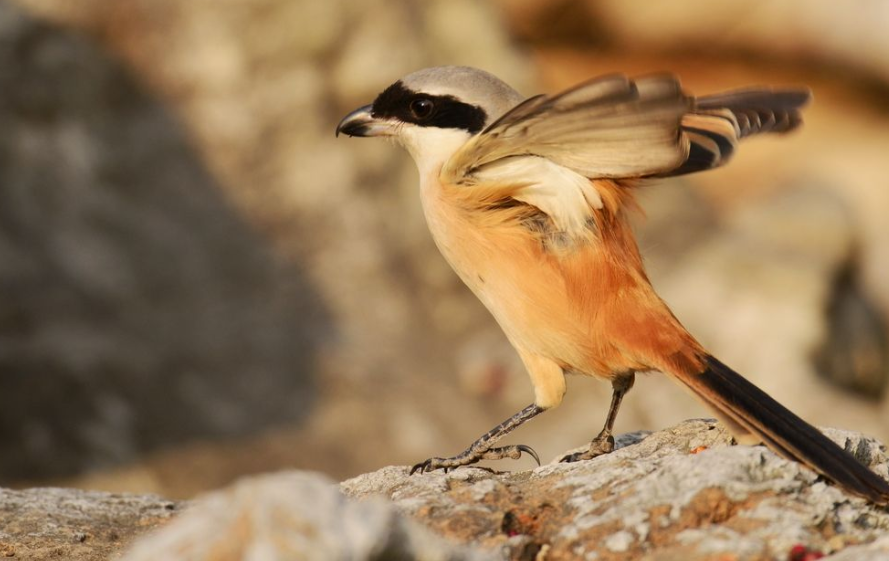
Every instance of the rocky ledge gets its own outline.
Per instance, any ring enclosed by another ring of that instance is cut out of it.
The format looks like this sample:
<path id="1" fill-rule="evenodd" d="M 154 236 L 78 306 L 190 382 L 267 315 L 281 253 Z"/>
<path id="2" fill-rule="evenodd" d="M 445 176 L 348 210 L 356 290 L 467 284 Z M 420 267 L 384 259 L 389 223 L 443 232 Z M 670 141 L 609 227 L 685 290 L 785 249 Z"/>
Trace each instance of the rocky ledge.
<path id="1" fill-rule="evenodd" d="M 34 488 L 21 491 L 0 489 L 0 559 L 23 560 L 102 560 L 115 558 L 136 537 L 172 519 L 179 511 L 182 505 L 153 495 L 127 495 L 54 488 Z"/>
<path id="2" fill-rule="evenodd" d="M 131 497 L 64 490 L 0 491 L 0 554 L 27 559 L 107 559 L 148 527 L 165 526 L 139 539 L 122 555 L 125 561 L 164 559 L 194 560 L 365 559 L 501 559 L 694 560 L 827 559 L 849 561 L 889 559 L 889 511 L 848 495 L 799 465 L 782 459 L 762 447 L 732 446 L 728 435 L 712 420 L 691 420 L 653 434 L 635 433 L 619 437 L 616 452 L 587 462 L 546 465 L 531 471 L 498 473 L 476 467 L 410 477 L 406 467 L 389 467 L 337 484 L 322 476 L 303 472 L 288 472 L 249 478 L 197 500 L 167 524 L 183 506 L 153 497 Z M 826 429 L 827 434 L 884 477 L 889 476 L 889 460 L 882 444 L 855 433 Z"/>

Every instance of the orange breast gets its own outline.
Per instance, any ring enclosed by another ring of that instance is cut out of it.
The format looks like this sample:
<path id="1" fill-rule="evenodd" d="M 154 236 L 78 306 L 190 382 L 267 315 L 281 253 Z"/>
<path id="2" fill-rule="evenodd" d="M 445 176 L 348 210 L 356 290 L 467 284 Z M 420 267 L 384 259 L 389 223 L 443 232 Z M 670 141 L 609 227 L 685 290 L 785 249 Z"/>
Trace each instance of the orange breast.
<path id="1" fill-rule="evenodd" d="M 423 205 L 432 235 L 442 253 L 460 277 L 492 313 L 514 346 L 555 361 L 567 370 L 605 377 L 629 371 L 659 368 L 674 357 L 694 356 L 696 344 L 653 291 L 645 276 L 631 231 L 622 216 L 597 225 L 600 234 L 587 243 L 562 251 L 547 250 L 536 235 L 505 212 L 498 217 L 496 211 L 467 209 L 466 205 L 450 198 L 445 190 L 427 186 L 423 191 Z"/>

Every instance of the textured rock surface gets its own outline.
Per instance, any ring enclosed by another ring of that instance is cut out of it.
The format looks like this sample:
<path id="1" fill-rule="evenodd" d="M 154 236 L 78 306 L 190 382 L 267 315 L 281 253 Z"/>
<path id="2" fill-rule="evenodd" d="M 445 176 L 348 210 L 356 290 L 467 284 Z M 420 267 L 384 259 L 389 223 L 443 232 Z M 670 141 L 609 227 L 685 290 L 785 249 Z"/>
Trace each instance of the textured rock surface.
<path id="1" fill-rule="evenodd" d="M 0 558 L 25 561 L 59 560 L 82 561 L 101 561 L 113 558 L 137 536 L 166 523 L 185 506 L 156 496 L 113 494 L 53 488 L 35 488 L 22 491 L 0 489 Z"/>
<path id="2" fill-rule="evenodd" d="M 181 561 L 205 561 L 344 560 L 375 560 L 412 559 L 426 561 L 446 561 L 495 559 L 492 555 L 449 544 L 398 512 L 391 504 L 379 499 L 359 502 L 349 501 L 330 479 L 306 472 L 295 472 L 245 479 L 227 489 L 204 497 L 173 524 L 139 542 L 123 557 L 123 561 L 153 561 L 159 559 L 175 559 Z"/>
<path id="3" fill-rule="evenodd" d="M 827 553 L 875 540 L 889 531 L 889 514 L 820 481 L 815 474 L 760 447 L 730 446 L 726 433 L 709 421 L 697 420 L 648 435 L 624 435 L 621 448 L 610 455 L 577 464 L 552 464 L 527 472 L 496 474 L 476 468 L 409 477 L 405 468 L 391 467 L 343 482 L 342 489 L 353 497 L 383 496 L 392 499 L 399 508 L 443 535 L 488 547 L 504 548 L 509 558 L 528 559 L 545 552 L 543 559 L 784 559 L 796 543 Z M 832 429 L 827 433 L 886 478 L 888 465 L 885 451 L 877 442 Z M 861 549 L 889 555 L 884 540 Z"/>
<path id="4" fill-rule="evenodd" d="M 889 513 L 847 495 L 795 463 L 781 459 L 762 447 L 730 446 L 726 433 L 711 420 L 692 420 L 653 434 L 635 433 L 619 436 L 615 453 L 586 462 L 546 465 L 530 471 L 498 473 L 474 467 L 410 477 L 406 466 L 389 467 L 336 484 L 324 476 L 307 472 L 285 472 L 243 479 L 230 487 L 199 498 L 172 522 L 166 521 L 185 506 L 155 498 L 51 489 L 0 492 L 0 555 L 39 561 L 46 559 L 101 560 L 121 553 L 135 535 L 161 524 L 162 529 L 140 538 L 122 558 L 126 561 L 173 559 L 184 561 L 266 561 L 289 559 L 561 560 L 566 559 L 635 560 L 713 560 L 754 561 L 785 558 L 798 545 L 843 561 L 889 558 Z M 889 476 L 889 460 L 882 445 L 853 433 L 827 429 L 827 434 L 884 477 Z"/>

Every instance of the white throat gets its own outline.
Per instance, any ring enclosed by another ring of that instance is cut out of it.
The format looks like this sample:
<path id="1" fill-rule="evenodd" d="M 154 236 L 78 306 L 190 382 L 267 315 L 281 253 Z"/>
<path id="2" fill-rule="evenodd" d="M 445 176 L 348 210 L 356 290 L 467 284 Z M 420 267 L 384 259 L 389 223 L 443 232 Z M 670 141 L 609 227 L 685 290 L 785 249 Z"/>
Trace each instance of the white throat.
<path id="1" fill-rule="evenodd" d="M 406 148 L 414 160 L 420 173 L 421 181 L 426 179 L 430 174 L 437 174 L 443 164 L 463 145 L 473 136 L 467 131 L 460 129 L 429 127 L 403 126 L 399 132 L 398 137 L 399 142 Z"/>

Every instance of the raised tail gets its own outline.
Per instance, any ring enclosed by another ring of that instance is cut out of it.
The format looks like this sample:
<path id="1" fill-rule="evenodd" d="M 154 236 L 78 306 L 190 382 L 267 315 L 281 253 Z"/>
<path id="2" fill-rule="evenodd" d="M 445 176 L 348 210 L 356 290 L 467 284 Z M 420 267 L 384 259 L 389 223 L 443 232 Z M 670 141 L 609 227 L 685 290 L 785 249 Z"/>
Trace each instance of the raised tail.
<path id="1" fill-rule="evenodd" d="M 725 164 L 733 154 L 739 141 L 746 137 L 758 134 L 787 132 L 796 128 L 802 123 L 801 110 L 811 99 L 811 92 L 807 89 L 774 90 L 765 88 L 754 88 L 733 91 L 697 98 L 691 111 L 682 118 L 681 129 L 690 141 L 689 155 L 683 164 L 660 176 L 677 176 L 718 167 Z"/>
<path id="2" fill-rule="evenodd" d="M 848 452 L 841 448 L 815 428 L 797 416 L 743 377 L 713 357 L 709 356 L 705 358 L 706 370 L 701 373 L 671 373 L 719 414 L 735 432 L 749 433 L 757 437 L 771 449 L 784 457 L 804 464 L 852 493 L 863 497 L 876 504 L 889 505 L 889 484 L 859 462 Z"/>

